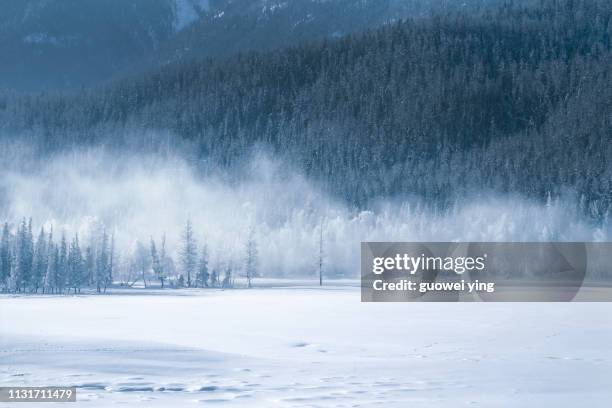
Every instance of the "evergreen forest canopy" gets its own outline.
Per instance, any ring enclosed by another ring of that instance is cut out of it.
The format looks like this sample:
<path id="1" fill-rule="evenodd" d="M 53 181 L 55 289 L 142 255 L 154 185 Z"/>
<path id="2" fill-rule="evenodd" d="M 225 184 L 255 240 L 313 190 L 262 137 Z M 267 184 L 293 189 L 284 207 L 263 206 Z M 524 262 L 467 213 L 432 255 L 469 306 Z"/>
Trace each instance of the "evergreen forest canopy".
<path id="1" fill-rule="evenodd" d="M 35 144 L 39 155 L 85 146 L 101 146 L 121 150 L 161 151 L 165 149 L 183 151 L 203 173 L 219 168 L 232 169 L 260 145 L 294 164 L 310 178 L 321 183 L 332 194 L 361 209 L 380 197 L 416 196 L 437 209 L 449 208 L 466 195 L 486 191 L 516 193 L 541 201 L 567 194 L 594 223 L 606 221 L 612 204 L 612 11 L 607 0 L 542 0 L 529 5 L 508 2 L 499 7 L 469 13 L 457 11 L 436 14 L 429 18 L 403 21 L 363 33 L 266 52 L 252 52 L 221 60 L 206 59 L 171 65 L 143 76 L 119 79 L 110 84 L 73 93 L 23 95 L 6 92 L 0 96 L 0 121 L 4 146 L 8 146 L 18 134 L 22 141 Z M 171 139 L 149 135 L 160 130 L 172 135 Z"/>

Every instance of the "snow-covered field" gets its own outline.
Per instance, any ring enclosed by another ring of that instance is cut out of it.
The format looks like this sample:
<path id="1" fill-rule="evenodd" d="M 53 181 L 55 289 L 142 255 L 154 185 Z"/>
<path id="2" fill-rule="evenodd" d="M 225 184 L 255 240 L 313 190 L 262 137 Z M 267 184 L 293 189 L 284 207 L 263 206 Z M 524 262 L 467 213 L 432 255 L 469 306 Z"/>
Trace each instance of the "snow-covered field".
<path id="1" fill-rule="evenodd" d="M 175 407 L 207 405 L 253 407 L 556 407 L 609 407 L 612 395 L 612 303 L 515 304 L 475 303 L 444 304 L 424 303 L 383 304 L 361 303 L 358 287 L 341 286 L 322 288 L 311 287 L 216 291 L 131 291 L 123 295 L 60 297 L 50 296 L 0 297 L 0 385 L 77 385 L 78 405 L 102 407 L 119 406 Z"/>

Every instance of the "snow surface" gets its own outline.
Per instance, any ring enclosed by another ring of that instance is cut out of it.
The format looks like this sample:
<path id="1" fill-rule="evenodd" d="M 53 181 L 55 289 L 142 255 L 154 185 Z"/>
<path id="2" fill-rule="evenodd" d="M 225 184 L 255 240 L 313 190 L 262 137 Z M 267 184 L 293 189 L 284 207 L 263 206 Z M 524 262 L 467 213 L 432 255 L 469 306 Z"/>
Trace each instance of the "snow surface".
<path id="1" fill-rule="evenodd" d="M 0 296 L 0 385 L 76 385 L 79 406 L 108 407 L 115 405 L 165 407 L 209 405 L 267 407 L 567 407 L 608 407 L 612 394 L 612 304 L 600 303 L 515 304 L 361 303 L 359 289 L 345 285 L 332 287 L 261 288 L 245 290 L 124 291 L 109 296 Z"/>

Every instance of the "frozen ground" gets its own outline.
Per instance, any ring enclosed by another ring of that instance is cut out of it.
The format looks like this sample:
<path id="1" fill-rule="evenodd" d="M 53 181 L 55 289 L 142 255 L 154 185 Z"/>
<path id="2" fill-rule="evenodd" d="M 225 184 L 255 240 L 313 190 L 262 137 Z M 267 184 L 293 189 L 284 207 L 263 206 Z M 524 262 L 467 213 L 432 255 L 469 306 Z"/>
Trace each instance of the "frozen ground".
<path id="1" fill-rule="evenodd" d="M 357 288 L 340 286 L 325 289 L 303 287 L 221 291 L 131 291 L 122 296 L 33 297 L 0 296 L 0 384 L 5 385 L 77 385 L 78 405 L 97 407 L 128 406 L 175 407 L 200 405 L 266 407 L 573 407 L 608 407 L 612 398 L 612 303 L 526 304 L 363 304 Z"/>

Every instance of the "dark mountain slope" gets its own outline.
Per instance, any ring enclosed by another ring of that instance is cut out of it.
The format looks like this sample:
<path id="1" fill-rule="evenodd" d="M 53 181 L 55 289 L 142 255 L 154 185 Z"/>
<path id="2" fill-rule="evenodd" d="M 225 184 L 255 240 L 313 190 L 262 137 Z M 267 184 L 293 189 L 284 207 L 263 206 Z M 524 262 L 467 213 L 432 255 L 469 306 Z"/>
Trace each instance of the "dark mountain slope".
<path id="1" fill-rule="evenodd" d="M 123 129 L 171 129 L 176 147 L 187 143 L 205 168 L 232 167 L 255 145 L 264 145 L 300 166 L 309 175 L 326 184 L 331 191 L 360 206 L 377 197 L 416 194 L 432 205 L 447 207 L 466 194 L 486 190 L 522 194 L 544 200 L 570 190 L 577 194 L 576 203 L 598 220 L 605 218 L 611 205 L 612 167 L 610 102 L 612 95 L 611 63 L 612 12 L 605 1 L 545 1 L 534 7 L 507 6 L 477 14 L 451 13 L 422 20 L 397 23 L 377 31 L 270 52 L 244 55 L 221 62 L 208 62 L 171 66 L 144 78 L 135 78 L 76 95 L 6 99 L 2 120 L 7 130 L 32 129 L 44 149 L 91 143 L 124 148 Z M 158 139 L 140 140 L 144 148 L 157 148 Z"/>
<path id="2" fill-rule="evenodd" d="M 425 14 L 430 10 L 457 8 L 455 0 L 253 0 L 2 0 L 0 16 L 0 88 L 34 91 L 49 89 L 77 89 L 83 86 L 89 86 L 129 72 L 138 73 L 170 63 L 206 57 L 227 57 L 242 51 L 271 49 L 323 37 L 335 37 L 384 24 L 398 18 Z M 475 10 L 498 0 L 465 0 L 460 7 Z"/>
<path id="3" fill-rule="evenodd" d="M 468 0 L 460 2 L 453 0 L 244 0 L 210 0 L 210 10 L 202 18 L 175 36 L 163 46 L 155 57 L 161 64 L 205 57 L 224 57 L 251 50 L 268 50 L 296 44 L 305 41 L 323 38 L 336 38 L 370 28 L 374 28 L 408 17 L 418 18 L 427 16 L 433 12 L 449 12 L 461 9 L 467 12 L 476 12 L 504 0 Z M 531 0 L 521 0 L 525 3 Z"/>
<path id="4" fill-rule="evenodd" d="M 77 88 L 107 78 L 153 51 L 173 34 L 174 15 L 173 0 L 2 0 L 0 16 L 0 50 L 2 57 L 0 68 L 0 87 L 29 90 L 67 88 Z"/>

